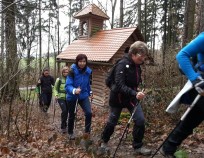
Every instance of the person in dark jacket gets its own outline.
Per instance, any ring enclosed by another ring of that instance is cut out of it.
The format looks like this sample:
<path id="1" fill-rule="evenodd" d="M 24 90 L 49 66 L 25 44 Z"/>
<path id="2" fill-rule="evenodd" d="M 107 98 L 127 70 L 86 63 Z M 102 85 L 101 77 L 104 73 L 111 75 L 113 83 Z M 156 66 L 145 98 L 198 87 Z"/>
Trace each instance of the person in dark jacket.
<path id="1" fill-rule="evenodd" d="M 114 83 L 111 87 L 110 95 L 109 99 L 110 111 L 109 117 L 104 130 L 103 129 L 101 140 L 102 138 L 101 148 L 108 149 L 108 142 L 110 138 L 114 131 L 115 126 L 116 126 L 122 110 L 123 108 L 127 108 L 131 114 L 133 112 L 134 106 L 138 106 L 136 111 L 133 117 L 134 124 L 133 131 L 133 146 L 135 154 L 140 154 L 147 155 L 151 154 L 151 150 L 148 149 L 143 146 L 143 140 L 145 129 L 145 121 L 143 111 L 141 105 L 136 103 L 141 100 L 145 97 L 145 93 L 141 91 L 138 91 L 138 87 L 141 82 L 141 70 L 140 65 L 144 63 L 148 50 L 147 46 L 144 42 L 138 41 L 130 46 L 128 54 L 125 54 L 123 58 L 120 60 L 116 66 L 115 71 L 114 77 L 115 79 Z"/>
<path id="2" fill-rule="evenodd" d="M 47 112 L 49 107 L 51 103 L 52 95 L 52 86 L 54 86 L 54 79 L 50 74 L 50 72 L 48 68 L 44 68 L 42 74 L 42 75 L 38 80 L 37 87 L 36 85 L 36 90 L 38 94 L 39 98 L 39 101 L 40 107 L 43 112 Z"/>
<path id="3" fill-rule="evenodd" d="M 65 86 L 65 89 L 67 94 L 66 98 L 68 102 L 68 106 L 69 110 L 68 111 L 69 115 L 68 120 L 68 135 L 70 140 L 75 139 L 75 136 L 73 131 L 74 127 L 75 113 L 77 104 L 79 104 L 83 110 L 85 115 L 85 133 L 88 137 L 89 136 L 91 131 L 91 126 L 92 114 L 91 105 L 88 97 L 92 97 L 92 93 L 90 85 L 90 82 L 92 70 L 87 66 L 87 56 L 84 54 L 81 54 L 77 55 L 75 64 L 72 64 L 70 69 L 70 73 L 68 74 Z"/>

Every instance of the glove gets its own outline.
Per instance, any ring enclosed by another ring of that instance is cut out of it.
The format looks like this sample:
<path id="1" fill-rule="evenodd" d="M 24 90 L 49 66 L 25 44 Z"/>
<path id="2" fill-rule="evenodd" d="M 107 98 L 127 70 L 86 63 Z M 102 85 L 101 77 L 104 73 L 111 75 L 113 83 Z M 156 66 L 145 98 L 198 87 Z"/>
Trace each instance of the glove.
<path id="1" fill-rule="evenodd" d="M 198 77 L 196 80 L 192 81 L 192 83 L 195 88 L 200 95 L 204 95 L 204 79 L 202 77 Z"/>
<path id="2" fill-rule="evenodd" d="M 201 66 L 200 64 L 199 70 L 202 72 L 204 72 L 204 64 L 202 64 Z"/>

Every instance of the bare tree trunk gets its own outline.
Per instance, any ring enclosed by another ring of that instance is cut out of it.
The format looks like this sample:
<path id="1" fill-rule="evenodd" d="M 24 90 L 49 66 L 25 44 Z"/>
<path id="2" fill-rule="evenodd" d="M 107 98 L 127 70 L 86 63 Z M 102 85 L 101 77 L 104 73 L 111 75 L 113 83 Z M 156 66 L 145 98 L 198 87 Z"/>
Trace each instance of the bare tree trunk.
<path id="1" fill-rule="evenodd" d="M 143 32 L 144 36 L 144 40 L 146 43 L 147 39 L 147 0 L 145 0 L 144 5 L 145 5 L 144 10 L 145 15 L 143 16 L 145 16 L 144 27 L 144 34 Z"/>
<path id="2" fill-rule="evenodd" d="M 51 11 L 49 11 L 49 19 L 48 26 L 49 24 L 48 28 L 49 26 L 48 31 L 48 46 L 47 50 L 48 48 L 47 57 L 47 67 L 49 67 L 49 63 L 50 51 L 50 41 L 51 31 L 50 27 L 51 29 L 51 20 L 50 15 Z"/>
<path id="3" fill-rule="evenodd" d="M 1 16 L 1 58 L 3 62 L 4 56 L 4 13 L 2 13 Z M 5 9 L 4 8 L 4 5 L 2 5 L 1 10 Z M 3 64 L 2 65 L 3 67 Z"/>
<path id="4" fill-rule="evenodd" d="M 140 30 L 141 28 L 141 0 L 138 0 L 138 26 Z"/>
<path id="5" fill-rule="evenodd" d="M 42 68 L 42 43 L 41 28 L 41 0 L 39 0 L 39 74 L 41 74 Z"/>
<path id="6" fill-rule="evenodd" d="M 169 0 L 169 4 L 167 4 L 168 11 L 167 20 L 168 18 L 167 24 L 167 28 L 166 33 L 167 31 L 166 36 L 166 50 L 168 45 L 168 49 L 171 45 L 172 31 L 172 13 L 173 15 L 172 7 L 172 3 L 174 2 L 170 1 Z"/>
<path id="7" fill-rule="evenodd" d="M 83 6 L 84 0 L 80 0 L 80 8 L 79 9 L 81 10 Z M 71 5 L 72 1 L 72 0 L 69 1 Z M 71 8 L 71 6 L 69 7 Z M 70 9 L 70 10 L 71 10 L 72 9 Z"/>
<path id="8" fill-rule="evenodd" d="M 55 43 L 57 35 L 56 36 L 57 30 L 56 32 L 57 28 L 57 25 L 55 25 L 55 37 L 56 38 L 52 39 L 54 54 L 54 77 L 56 80 L 56 75 L 57 77 L 56 72 L 56 68 L 57 70 L 56 63 L 56 55 L 57 57 L 56 48 L 55 50 L 56 43 Z"/>
<path id="9" fill-rule="evenodd" d="M 167 37 L 167 0 L 165 0 L 164 5 L 164 28 L 163 43 L 163 65 L 165 65 L 165 57 L 166 51 Z"/>
<path id="10" fill-rule="evenodd" d="M 120 0 L 120 20 L 119 27 L 122 28 L 123 26 L 123 19 L 124 15 L 123 10 L 124 10 L 123 5 L 123 0 Z"/>
<path id="11" fill-rule="evenodd" d="M 112 10 L 112 16 L 111 20 L 112 18 L 111 23 L 111 28 L 112 30 L 114 25 L 114 21 L 115 9 L 117 0 L 111 0 Z"/>
<path id="12" fill-rule="evenodd" d="M 194 24 L 195 8 L 195 4 L 197 3 L 193 0 L 187 0 L 186 3 L 185 7 L 184 22 L 184 32 L 183 36 L 182 47 L 186 45 L 186 43 L 190 42 L 193 38 Z"/>
<path id="13" fill-rule="evenodd" d="M 27 47 L 27 73 L 31 72 L 30 71 L 30 64 L 31 60 L 30 49 L 31 51 L 30 45 L 30 41 L 28 40 L 32 37 L 29 38 L 29 23 L 27 19 L 26 20 L 26 27 L 27 41 L 26 43 Z"/>
<path id="14" fill-rule="evenodd" d="M 198 26 L 198 34 L 204 31 L 204 0 L 199 0 L 199 7 L 200 5 L 199 12 L 199 18 L 198 23 L 199 21 Z"/>
<path id="15" fill-rule="evenodd" d="M 4 78 L 4 74 L 3 76 L 4 72 L 4 25 L 5 27 L 4 22 L 5 22 L 4 19 L 4 11 L 1 15 L 1 49 L 0 64 L 0 87 L 4 86 L 3 85 L 3 82 L 1 82 L 5 80 Z M 0 130 L 2 134 L 3 132 L 3 122 L 4 122 L 2 118 L 2 98 L 3 94 L 4 93 L 0 92 Z M 2 11 L 4 8 L 4 6 L 2 2 L 1 9 Z"/>
<path id="16" fill-rule="evenodd" d="M 8 1 L 3 1 L 3 5 L 5 6 L 5 30 L 6 48 L 6 71 L 7 77 L 6 75 L 7 81 L 10 76 L 16 72 L 17 72 L 18 68 L 17 49 L 16 33 L 15 24 L 15 4 L 14 0 L 6 0 Z M 16 76 L 10 81 L 6 88 L 6 96 L 11 99 L 13 94 L 14 94 L 15 89 L 14 87 L 18 88 L 17 84 L 18 76 Z"/>
<path id="17" fill-rule="evenodd" d="M 59 18 L 59 0 L 58 1 L 57 15 L 57 46 L 58 50 L 57 51 L 57 55 L 59 55 L 60 51 L 60 40 L 59 29 L 60 25 Z M 57 73 L 59 77 L 60 71 L 60 66 L 58 65 L 60 65 L 58 61 L 57 64 Z M 56 55 L 55 57 L 55 64 L 56 62 Z M 56 79 L 56 76 L 55 77 Z"/>
<path id="18" fill-rule="evenodd" d="M 72 4 L 72 0 L 69 0 L 69 45 L 71 42 L 71 21 L 72 15 L 71 14 Z M 81 5 L 83 4 L 79 3 L 81 4 L 80 7 L 83 7 Z M 80 2 L 81 2 L 81 1 L 80 0 Z"/>
<path id="19" fill-rule="evenodd" d="M 15 26 L 15 15 L 16 9 L 14 0 L 8 0 L 6 1 L 2 1 L 4 6 L 5 6 L 5 40 L 6 46 L 6 73 L 7 71 L 6 75 L 5 73 L 7 80 L 12 77 L 11 76 L 17 72 L 18 72 L 18 68 L 17 49 L 16 31 Z M 5 93 L 4 100 L 9 102 L 9 117 L 7 127 L 8 135 L 7 135 L 9 138 L 10 123 L 12 108 L 12 103 L 16 95 L 19 88 L 18 87 L 18 75 L 17 75 L 10 80 L 4 90 Z"/>
<path id="20" fill-rule="evenodd" d="M 0 88 L 2 85 L 2 81 L 4 77 L 3 78 L 4 64 L 4 43 L 5 45 L 4 40 L 4 26 L 5 28 L 4 24 L 5 20 L 4 22 L 4 15 L 5 17 L 4 13 L 4 11 L 1 15 L 1 48 L 0 63 Z M 2 3 L 1 8 L 2 11 L 4 9 L 4 5 Z"/>
<path id="21" fill-rule="evenodd" d="M 156 27 L 156 11 L 157 13 L 156 8 L 155 0 L 154 0 L 153 4 L 152 19 L 152 24 L 153 28 L 152 33 L 152 38 L 151 42 L 152 56 L 154 60 L 155 48 L 155 41 Z"/>

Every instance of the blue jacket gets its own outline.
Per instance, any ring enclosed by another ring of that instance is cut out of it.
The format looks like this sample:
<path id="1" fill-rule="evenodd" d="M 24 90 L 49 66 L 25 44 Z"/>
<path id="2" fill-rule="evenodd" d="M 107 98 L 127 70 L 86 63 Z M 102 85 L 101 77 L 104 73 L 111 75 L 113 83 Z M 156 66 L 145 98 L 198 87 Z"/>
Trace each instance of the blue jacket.
<path id="1" fill-rule="evenodd" d="M 71 69 L 69 75 L 68 75 L 66 80 L 65 89 L 67 93 L 67 95 L 66 97 L 68 101 L 73 101 L 78 100 L 76 99 L 82 100 L 90 96 L 91 89 L 90 84 L 90 79 L 92 71 L 89 67 L 85 67 L 87 68 L 84 70 L 79 69 L 79 68 L 76 64 L 72 64 L 71 67 Z M 79 86 L 81 89 L 81 93 L 78 95 L 72 94 L 74 93 L 74 89 L 78 88 Z"/>
<path id="2" fill-rule="evenodd" d="M 176 58 L 178 62 L 180 67 L 189 80 L 192 81 L 196 80 L 199 75 L 200 77 L 200 74 L 194 70 L 194 69 L 191 62 L 190 58 L 193 57 L 197 57 L 198 61 L 203 63 L 204 61 L 204 32 L 202 32 L 193 40 L 187 45 L 183 48 L 181 50 L 177 55 Z"/>

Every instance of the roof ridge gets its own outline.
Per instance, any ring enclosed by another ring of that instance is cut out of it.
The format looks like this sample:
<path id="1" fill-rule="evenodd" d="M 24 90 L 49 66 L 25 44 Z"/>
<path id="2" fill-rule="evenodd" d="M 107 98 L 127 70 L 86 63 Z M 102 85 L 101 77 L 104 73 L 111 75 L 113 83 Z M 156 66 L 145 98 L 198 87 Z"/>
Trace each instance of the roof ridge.
<path id="1" fill-rule="evenodd" d="M 86 6 L 76 13 L 73 17 L 78 18 L 78 17 L 86 15 L 92 13 L 94 15 L 96 15 L 102 17 L 106 19 L 109 19 L 109 17 L 103 10 L 99 8 L 96 4 L 92 3 L 93 4 L 90 4 Z M 96 13 L 98 12 L 99 14 Z"/>
<path id="2" fill-rule="evenodd" d="M 139 29 L 136 28 L 138 27 L 132 27 L 130 28 L 117 28 L 109 30 L 102 30 L 95 33 L 94 35 L 87 39 L 79 39 L 74 41 L 61 53 L 56 57 L 59 59 L 73 60 L 75 59 L 77 54 L 82 53 L 86 54 L 88 58 L 90 61 L 105 62 L 109 62 L 112 57 L 121 49 L 122 52 L 122 47 L 125 43 L 130 44 L 130 42 L 132 42 L 136 40 L 143 40 L 142 34 L 141 34 Z M 129 38 L 132 36 L 134 38 Z M 128 43 L 127 39 L 128 40 L 130 41 Z"/>
<path id="3" fill-rule="evenodd" d="M 129 28 L 128 27 L 126 28 L 116 28 L 105 30 L 100 30 L 97 32 L 106 32 L 111 31 L 109 32 L 114 31 L 128 30 L 137 29 L 137 27 L 133 27 Z"/>

